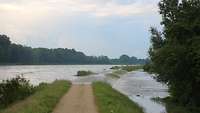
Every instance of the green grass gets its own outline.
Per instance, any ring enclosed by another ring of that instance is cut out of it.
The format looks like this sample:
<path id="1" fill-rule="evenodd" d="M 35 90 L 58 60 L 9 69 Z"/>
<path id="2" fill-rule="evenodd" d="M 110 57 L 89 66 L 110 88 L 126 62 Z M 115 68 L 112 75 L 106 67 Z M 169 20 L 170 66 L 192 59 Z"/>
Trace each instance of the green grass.
<path id="1" fill-rule="evenodd" d="M 129 72 L 141 69 L 143 69 L 143 66 L 139 65 L 134 66 L 130 65 L 126 65 L 128 66 L 122 66 L 122 70 L 128 71 Z"/>
<path id="2" fill-rule="evenodd" d="M 113 78 L 120 78 L 120 76 L 116 74 L 112 73 L 107 73 L 106 76 Z"/>
<path id="3" fill-rule="evenodd" d="M 66 81 L 56 81 L 51 84 L 44 84 L 39 87 L 38 88 L 36 92 L 31 96 L 21 101 L 17 102 L 12 105 L 9 106 L 5 109 L 1 111 L 0 112 L 1 113 L 51 113 L 57 103 L 62 96 L 66 93 L 70 86 L 70 83 Z"/>
<path id="4" fill-rule="evenodd" d="M 111 86 L 105 83 L 101 82 L 96 82 L 94 83 L 93 84 L 93 89 L 96 101 L 96 103 L 98 106 L 99 113 L 143 113 L 142 108 L 140 108 L 137 104 L 132 101 L 126 96 L 113 89 Z"/>
<path id="5" fill-rule="evenodd" d="M 124 70 L 117 70 L 112 73 L 116 74 L 121 75 L 128 73 Z"/>
<path id="6" fill-rule="evenodd" d="M 78 71 L 76 76 L 87 76 L 95 73 L 92 73 L 94 72 L 89 71 Z"/>
<path id="7" fill-rule="evenodd" d="M 108 76 L 114 78 L 120 78 L 120 75 L 123 75 L 127 73 L 127 71 L 121 70 L 116 70 L 111 73 L 106 74 L 106 76 Z"/>
<path id="8" fill-rule="evenodd" d="M 129 72 L 141 69 L 143 69 L 143 65 L 128 65 L 124 66 L 114 66 L 109 69 L 118 70 L 123 70 Z"/>

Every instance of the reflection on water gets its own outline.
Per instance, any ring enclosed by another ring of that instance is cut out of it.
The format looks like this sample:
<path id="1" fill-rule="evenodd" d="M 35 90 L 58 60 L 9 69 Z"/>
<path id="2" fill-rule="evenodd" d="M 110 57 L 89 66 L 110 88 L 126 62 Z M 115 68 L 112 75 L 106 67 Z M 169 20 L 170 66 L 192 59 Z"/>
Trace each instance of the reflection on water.
<path id="1" fill-rule="evenodd" d="M 26 78 L 29 79 L 32 84 L 37 84 L 41 82 L 51 82 L 57 79 L 61 79 L 74 81 L 77 79 L 79 79 L 79 77 L 73 76 L 77 74 L 77 71 L 82 70 L 89 70 L 96 73 L 102 73 L 109 69 L 113 65 L 38 65 L 22 66 L 16 65 L 18 66 L 0 66 L 0 80 L 4 80 L 7 79 L 12 78 L 18 75 L 22 75 Z M 90 79 L 93 78 L 97 78 L 95 77 L 90 77 Z"/>
<path id="2" fill-rule="evenodd" d="M 139 72 L 139 71 L 137 72 L 129 73 L 128 75 L 124 76 L 112 84 L 114 88 L 125 94 L 131 99 L 136 102 L 141 106 L 143 107 L 145 112 L 148 113 L 166 113 L 166 110 L 164 106 L 159 103 L 155 102 L 156 101 L 151 100 L 151 98 L 156 97 L 164 97 L 168 96 L 167 88 L 168 87 L 160 83 L 153 79 L 152 75 L 148 74 L 144 72 Z"/>
<path id="3" fill-rule="evenodd" d="M 164 106 L 151 100 L 151 98 L 156 97 L 165 97 L 168 95 L 166 86 L 160 83 L 155 81 L 152 77 L 153 76 L 144 72 L 135 71 L 137 72 L 128 73 L 127 75 L 123 75 L 120 79 L 114 79 L 105 76 L 105 73 L 108 73 L 112 70 L 108 69 L 113 66 L 111 65 L 36 65 L 32 66 L 0 66 L 0 80 L 4 80 L 6 79 L 15 77 L 17 75 L 21 75 L 22 73 L 24 77 L 30 80 L 31 83 L 36 85 L 40 83 L 41 82 L 51 82 L 57 79 L 71 80 L 74 84 L 90 83 L 93 81 L 104 81 L 108 82 L 116 89 L 122 93 L 126 95 L 131 99 L 136 102 L 141 106 L 143 107 L 145 112 L 148 113 L 165 113 L 165 110 L 166 111 Z M 90 76 L 83 77 L 79 77 L 73 76 L 80 70 L 89 70 L 98 73 Z"/>

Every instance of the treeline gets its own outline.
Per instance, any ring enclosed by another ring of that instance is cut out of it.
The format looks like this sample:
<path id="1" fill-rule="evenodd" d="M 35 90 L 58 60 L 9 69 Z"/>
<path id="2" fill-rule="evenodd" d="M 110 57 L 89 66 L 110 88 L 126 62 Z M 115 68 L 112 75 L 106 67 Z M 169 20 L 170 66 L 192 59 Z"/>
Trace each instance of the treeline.
<path id="1" fill-rule="evenodd" d="M 92 56 L 87 56 L 83 53 L 75 50 L 74 49 L 60 48 L 53 49 L 41 48 L 33 48 L 25 46 L 19 44 L 11 43 L 11 42 L 8 36 L 4 35 L 0 35 L 0 64 L 145 64 L 146 60 L 144 59 L 138 59 L 135 57 L 130 57 L 126 55 L 122 55 L 119 59 L 111 59 L 106 56 L 98 56 L 100 57 Z"/>
<path id="2" fill-rule="evenodd" d="M 151 42 L 152 44 L 149 50 L 150 62 L 146 65 L 144 69 L 151 72 L 157 73 L 157 79 L 165 83 L 169 86 L 169 90 L 171 95 L 171 99 L 175 102 L 188 107 L 192 109 L 196 107 L 200 108 L 200 90 L 199 92 L 200 86 L 200 0 L 162 0 L 159 4 L 160 9 L 160 13 L 162 16 L 162 24 L 164 28 L 162 32 L 159 31 L 155 28 L 151 28 Z"/>

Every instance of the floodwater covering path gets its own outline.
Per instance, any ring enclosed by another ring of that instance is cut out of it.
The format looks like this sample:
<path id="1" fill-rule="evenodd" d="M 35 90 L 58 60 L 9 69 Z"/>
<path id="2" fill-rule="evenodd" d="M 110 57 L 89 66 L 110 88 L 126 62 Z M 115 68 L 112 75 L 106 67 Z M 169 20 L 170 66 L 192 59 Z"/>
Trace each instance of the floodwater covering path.
<path id="1" fill-rule="evenodd" d="M 54 113 L 98 113 L 97 111 L 97 107 L 96 107 L 93 93 L 92 88 L 93 87 L 89 84 L 73 84 L 68 92 L 62 97 L 60 101 L 57 105 L 53 112 Z"/>

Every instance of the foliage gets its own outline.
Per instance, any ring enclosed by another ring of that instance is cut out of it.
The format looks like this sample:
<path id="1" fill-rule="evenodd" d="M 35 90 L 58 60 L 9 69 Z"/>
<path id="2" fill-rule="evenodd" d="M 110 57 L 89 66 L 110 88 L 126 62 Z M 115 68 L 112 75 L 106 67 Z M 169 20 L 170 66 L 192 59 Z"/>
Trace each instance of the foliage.
<path id="1" fill-rule="evenodd" d="M 187 107 L 181 105 L 174 102 L 172 102 L 174 101 L 169 99 L 171 98 L 165 98 L 161 100 L 164 101 L 166 106 L 167 113 L 200 113 L 200 108 L 195 107 L 191 106 L 187 106 Z"/>
<path id="2" fill-rule="evenodd" d="M 4 63 L 7 62 L 8 62 L 9 58 L 8 60 L 9 52 L 8 54 L 9 48 L 9 46 L 11 42 L 10 42 L 9 38 L 5 35 L 0 35 L 0 62 Z"/>
<path id="3" fill-rule="evenodd" d="M 57 103 L 60 99 L 66 92 L 69 88 L 70 87 L 70 83 L 66 81 L 56 81 L 51 84 L 40 84 L 38 88 L 37 88 L 35 93 L 31 96 L 27 98 L 12 105 L 11 105 L 7 108 L 1 111 L 0 112 L 1 113 L 52 113 L 53 110 Z"/>
<path id="4" fill-rule="evenodd" d="M 160 13 L 162 16 L 162 24 L 164 28 L 162 33 L 154 28 L 151 28 L 151 41 L 152 45 L 149 50 L 150 60 L 151 61 L 146 68 L 153 71 L 153 72 L 157 73 L 157 78 L 158 80 L 168 84 L 173 101 L 179 103 L 183 105 L 192 106 L 200 106 L 200 90 L 199 92 L 200 86 L 200 0 L 162 0 L 159 4 L 160 9 Z"/>
<path id="5" fill-rule="evenodd" d="M 127 55 L 121 55 L 119 59 L 111 59 L 111 64 L 122 64 L 126 65 L 137 64 L 145 64 L 146 63 L 146 59 L 139 59 L 133 56 L 134 57 L 130 57 Z"/>
<path id="6" fill-rule="evenodd" d="M 24 46 L 17 44 L 12 44 L 8 37 L 5 35 L 0 35 L 0 64 L 143 64 L 145 63 L 145 59 L 138 59 L 135 57 L 130 57 L 126 55 L 122 55 L 119 59 L 111 59 L 106 56 L 97 56 L 99 57 L 93 56 L 87 56 L 83 53 L 75 50 L 74 49 L 60 48 L 53 49 L 41 48 L 33 48 Z"/>
<path id="7" fill-rule="evenodd" d="M 126 96 L 113 89 L 111 86 L 105 83 L 101 82 L 95 82 L 97 83 L 93 83 L 93 86 L 95 98 L 98 106 L 99 110 L 100 113 L 143 113 L 142 108 L 140 108 L 137 104 L 132 101 Z"/>
<path id="8" fill-rule="evenodd" d="M 89 71 L 78 71 L 76 76 L 85 76 L 89 75 L 94 74 L 93 72 Z"/>
<path id="9" fill-rule="evenodd" d="M 2 108 L 6 107 L 10 104 L 18 100 L 21 100 L 34 93 L 34 87 L 28 83 L 30 82 L 24 78 L 23 78 L 19 76 L 10 80 L 2 81 L 4 82 L 0 83 L 0 108 Z"/>

